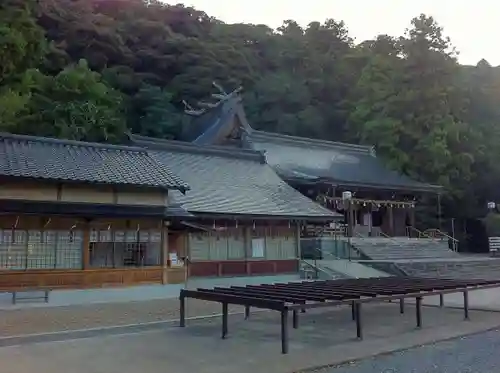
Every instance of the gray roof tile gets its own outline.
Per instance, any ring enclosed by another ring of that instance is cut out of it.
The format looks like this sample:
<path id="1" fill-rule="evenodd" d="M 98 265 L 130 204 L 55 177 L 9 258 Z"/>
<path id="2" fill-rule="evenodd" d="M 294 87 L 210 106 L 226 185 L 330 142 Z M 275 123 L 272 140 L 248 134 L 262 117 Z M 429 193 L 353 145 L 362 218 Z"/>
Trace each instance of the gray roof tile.
<path id="1" fill-rule="evenodd" d="M 150 150 L 150 154 L 159 162 L 170 165 L 173 171 L 189 183 L 191 189 L 185 196 L 178 193 L 171 193 L 174 202 L 180 203 L 188 212 L 199 213 L 257 216 L 268 217 L 272 216 L 293 219 L 321 219 L 326 221 L 335 219 L 341 216 L 323 207 L 304 196 L 281 180 L 279 176 L 266 164 L 262 154 L 254 151 L 229 149 L 224 147 L 202 147 L 186 143 L 151 139 L 147 142 L 144 137 L 136 138 L 132 135 L 132 139 L 137 145 L 146 147 Z"/>
<path id="2" fill-rule="evenodd" d="M 0 133 L 0 176 L 4 176 L 90 183 L 125 185 L 166 189 L 176 189 L 182 191 L 189 189 L 188 185 L 171 171 L 167 165 L 158 163 L 150 157 L 145 149 L 121 146 L 44 138 Z"/>
<path id="3" fill-rule="evenodd" d="M 253 150 L 265 152 L 267 162 L 285 179 L 294 179 L 314 181 L 329 181 L 343 186 L 377 188 L 406 191 L 432 191 L 439 190 L 439 186 L 421 183 L 388 168 L 376 157 L 373 147 L 304 138 L 252 130 L 247 135 L 246 141 Z"/>

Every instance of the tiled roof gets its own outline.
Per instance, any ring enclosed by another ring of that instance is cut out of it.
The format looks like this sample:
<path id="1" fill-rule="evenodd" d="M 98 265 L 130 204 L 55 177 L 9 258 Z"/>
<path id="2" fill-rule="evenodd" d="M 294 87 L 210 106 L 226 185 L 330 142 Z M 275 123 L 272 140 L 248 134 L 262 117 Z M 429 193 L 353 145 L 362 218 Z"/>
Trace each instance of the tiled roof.
<path id="1" fill-rule="evenodd" d="M 360 187 L 407 191 L 434 191 L 440 187 L 423 183 L 413 180 L 386 167 L 376 156 L 373 147 L 297 137 L 253 130 L 249 130 L 245 140 L 250 149 L 265 152 L 267 162 L 285 179 L 289 180 L 326 181 L 332 182 L 342 186 L 351 187 Z"/>
<path id="2" fill-rule="evenodd" d="M 301 194 L 281 180 L 279 176 L 265 162 L 263 155 L 259 152 L 221 147 L 205 147 L 179 142 L 151 139 L 131 135 L 131 139 L 137 145 L 148 148 L 150 155 L 159 162 L 170 165 L 173 171 L 189 183 L 191 189 L 185 196 L 178 193 L 171 193 L 173 201 L 181 204 L 184 209 L 196 214 L 220 214 L 236 216 L 277 217 L 288 219 L 315 219 L 329 221 L 336 219 L 339 215 L 319 205 Z"/>
<path id="3" fill-rule="evenodd" d="M 193 121 L 189 131 L 186 132 L 181 140 L 191 142 L 197 145 L 214 145 L 223 132 L 231 129 L 236 121 L 245 128 L 249 126 L 242 103 L 242 98 L 241 94 L 242 88 L 240 87 L 232 92 L 221 96 L 218 102 L 210 107 L 202 110 Z"/>
<path id="4" fill-rule="evenodd" d="M 216 106 L 206 111 L 197 119 L 200 125 L 192 126 L 196 133 L 192 134 L 187 140 L 199 145 L 210 145 L 216 143 L 221 134 L 230 129 L 237 123 L 247 135 L 242 147 L 265 152 L 268 163 L 286 180 L 335 183 L 340 186 L 405 191 L 437 191 L 440 187 L 419 182 L 397 172 L 390 170 L 375 155 L 372 147 L 291 136 L 254 130 L 247 121 L 239 91 L 235 91 L 224 99 Z"/>
<path id="5" fill-rule="evenodd" d="M 189 189 L 188 185 L 171 171 L 166 164 L 160 164 L 148 155 L 147 151 L 141 148 L 63 140 L 0 133 L 0 176 L 4 176 L 89 183 L 125 185 L 166 189 L 175 189 L 184 192 Z"/>

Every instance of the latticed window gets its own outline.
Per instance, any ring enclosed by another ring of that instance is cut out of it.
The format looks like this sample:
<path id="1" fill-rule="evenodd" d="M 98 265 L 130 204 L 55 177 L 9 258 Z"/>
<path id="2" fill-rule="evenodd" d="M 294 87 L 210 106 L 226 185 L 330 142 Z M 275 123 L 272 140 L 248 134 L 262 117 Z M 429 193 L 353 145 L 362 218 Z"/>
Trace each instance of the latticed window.
<path id="1" fill-rule="evenodd" d="M 29 269 L 78 269 L 82 268 L 82 260 L 83 232 L 78 230 L 50 230 L 46 231 L 34 230 L 4 229 L 0 231 L 0 269 L 22 270 Z"/>
<path id="2" fill-rule="evenodd" d="M 132 230 L 126 231 L 109 229 L 98 231 L 93 229 L 90 233 L 90 266 L 97 268 L 111 268 L 130 267 L 153 266 L 161 265 L 161 230 Z"/>

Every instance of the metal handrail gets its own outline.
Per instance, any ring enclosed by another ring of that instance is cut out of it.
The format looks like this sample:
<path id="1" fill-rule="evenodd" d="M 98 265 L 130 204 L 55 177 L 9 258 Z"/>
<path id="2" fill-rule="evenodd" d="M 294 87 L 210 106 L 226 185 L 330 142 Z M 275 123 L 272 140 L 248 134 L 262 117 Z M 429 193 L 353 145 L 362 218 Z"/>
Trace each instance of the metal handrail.
<path id="1" fill-rule="evenodd" d="M 434 229 L 434 233 L 435 232 L 442 236 L 452 240 L 453 242 L 457 242 L 458 244 L 459 240 L 443 232 L 439 229 Z M 434 238 L 436 238 L 435 236 Z"/>
<path id="2" fill-rule="evenodd" d="M 424 238 L 422 237 L 428 238 L 432 238 L 432 237 L 423 232 L 416 228 L 412 226 L 407 226 L 406 229 L 408 238 L 411 238 L 411 233 L 409 232 L 413 231 L 417 232 L 419 236 L 418 238 Z"/>
<path id="3" fill-rule="evenodd" d="M 303 259 L 301 259 L 300 262 L 312 268 L 317 272 L 321 272 L 333 279 L 334 277 L 332 274 L 320 267 L 316 264 L 310 263 Z M 316 275 L 318 278 L 317 274 Z"/>
<path id="4" fill-rule="evenodd" d="M 451 239 L 452 241 L 453 251 L 458 251 L 458 248 L 459 240 L 453 237 L 452 237 L 438 229 L 433 229 L 433 232 L 435 232 L 442 236 L 442 238 L 446 237 L 447 239 Z M 433 239 L 438 239 L 436 238 L 438 237 L 429 235 L 426 230 L 423 232 L 412 226 L 407 226 L 409 227 L 406 227 L 408 235 L 408 238 L 411 238 L 411 234 L 409 233 L 410 229 L 416 231 L 419 235 L 418 239 L 423 237 Z"/>
<path id="5" fill-rule="evenodd" d="M 384 232 L 380 230 L 379 233 L 380 235 L 386 238 L 392 239 L 393 238 Z"/>
<path id="6" fill-rule="evenodd" d="M 383 237 L 388 239 L 394 243 L 400 243 L 397 240 L 381 231 L 380 232 L 380 233 Z M 371 238 L 369 237 L 364 236 L 357 232 L 356 235 L 358 237 L 364 239 Z"/>
<path id="7" fill-rule="evenodd" d="M 435 231 L 438 232 L 441 236 L 445 237 L 450 240 L 452 241 L 453 251 L 458 252 L 458 248 L 459 240 L 445 233 L 438 229 Z"/>
<path id="8" fill-rule="evenodd" d="M 327 251 L 324 251 L 316 247 L 313 247 L 314 251 L 315 250 L 324 256 L 325 256 L 326 253 L 328 257 L 329 256 L 335 259 L 336 260 L 341 260 L 343 259 Z"/>

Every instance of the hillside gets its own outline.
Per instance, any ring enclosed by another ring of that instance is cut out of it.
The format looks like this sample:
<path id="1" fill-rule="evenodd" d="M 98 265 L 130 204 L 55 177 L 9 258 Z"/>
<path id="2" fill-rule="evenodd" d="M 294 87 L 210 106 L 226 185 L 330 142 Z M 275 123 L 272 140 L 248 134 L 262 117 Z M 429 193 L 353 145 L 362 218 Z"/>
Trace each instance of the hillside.
<path id="1" fill-rule="evenodd" d="M 275 30 L 264 25 L 226 24 L 199 10 L 181 6 L 169 6 L 156 1 L 124 0 L 4 0 L 0 6 L 0 125 L 2 131 L 94 141 L 120 142 L 127 128 L 139 134 L 178 139 L 190 124 L 183 112 L 183 100 L 196 107 L 199 100 L 207 100 L 213 91 L 212 82 L 216 81 L 228 90 L 243 85 L 248 118 L 255 128 L 302 136 L 377 145 L 377 152 L 393 167 L 423 181 L 445 185 L 447 192 L 444 214 L 448 216 L 471 216 L 481 214 L 488 200 L 498 199 L 500 123 L 500 71 L 483 60 L 476 66 L 460 66 L 456 60 L 453 45 L 435 19 L 418 14 L 407 33 L 396 39 L 382 35 L 355 45 L 349 36 L 348 27 L 340 20 L 328 19 L 323 22 L 312 22 L 304 29 L 291 19 Z"/>

